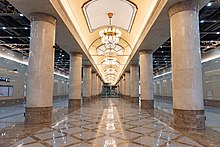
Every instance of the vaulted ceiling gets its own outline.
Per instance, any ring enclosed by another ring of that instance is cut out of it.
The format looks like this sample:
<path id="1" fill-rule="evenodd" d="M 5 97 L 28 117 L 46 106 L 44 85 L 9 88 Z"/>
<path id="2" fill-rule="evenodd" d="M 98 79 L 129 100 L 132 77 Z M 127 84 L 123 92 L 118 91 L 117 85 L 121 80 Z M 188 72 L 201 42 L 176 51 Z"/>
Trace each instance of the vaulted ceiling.
<path id="1" fill-rule="evenodd" d="M 157 0 L 150 0 L 146 1 L 140 0 L 89 0 L 91 1 L 85 0 L 78 1 L 66 0 L 51 0 L 58 13 L 61 13 L 60 7 L 64 8 L 61 10 L 64 11 L 70 21 L 75 28 L 81 39 L 84 45 L 88 51 L 94 63 L 97 68 L 101 74 L 101 76 L 106 83 L 116 84 L 117 80 L 123 71 L 128 60 L 138 41 L 141 36 L 144 29 L 153 11 L 157 5 Z M 118 28 L 122 33 L 119 42 L 115 46 L 110 49 L 103 44 L 99 35 L 100 30 L 110 25 L 109 22 L 108 13 L 112 13 L 113 15 L 111 22 L 112 26 Z M 114 74 L 110 73 L 115 70 Z"/>

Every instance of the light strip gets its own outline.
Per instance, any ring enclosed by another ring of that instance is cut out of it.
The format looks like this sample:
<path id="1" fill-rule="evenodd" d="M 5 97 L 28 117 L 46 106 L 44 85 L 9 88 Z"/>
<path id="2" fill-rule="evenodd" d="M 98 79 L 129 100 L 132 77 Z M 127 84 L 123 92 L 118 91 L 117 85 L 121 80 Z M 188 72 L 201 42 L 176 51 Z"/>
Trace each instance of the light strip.
<path id="1" fill-rule="evenodd" d="M 172 71 L 171 71 L 158 75 L 157 75 L 152 78 L 156 79 L 154 78 L 158 78 L 165 75 L 172 73 Z"/>
<path id="2" fill-rule="evenodd" d="M 210 57 L 208 57 L 204 59 L 202 59 L 201 63 L 203 63 L 216 59 L 220 57 L 219 50 L 218 53 Z"/>
<path id="3" fill-rule="evenodd" d="M 26 65 L 28 65 L 28 62 L 26 61 L 22 61 L 13 57 L 8 56 L 3 54 L 0 54 L 0 57 L 13 61 L 19 63 Z"/>
<path id="4" fill-rule="evenodd" d="M 54 75 L 60 76 L 68 79 L 69 77 L 69 76 L 61 74 L 57 72 L 54 72 Z"/>
<path id="5" fill-rule="evenodd" d="M 201 63 L 203 63 L 214 60 L 218 58 L 220 58 L 220 54 L 218 54 L 220 53 L 216 54 L 210 57 L 205 58 L 201 60 Z M 168 74 L 172 73 L 172 71 L 171 71 L 158 75 L 154 76 L 153 79 L 155 79 Z"/>
<path id="6" fill-rule="evenodd" d="M 22 61 L 20 60 L 6 55 L 0 54 L 0 57 L 13 61 L 19 63 L 23 64 L 28 66 L 28 62 L 26 61 Z M 69 77 L 69 76 L 61 74 L 57 72 L 54 72 L 54 75 L 60 76 L 68 79 Z"/>

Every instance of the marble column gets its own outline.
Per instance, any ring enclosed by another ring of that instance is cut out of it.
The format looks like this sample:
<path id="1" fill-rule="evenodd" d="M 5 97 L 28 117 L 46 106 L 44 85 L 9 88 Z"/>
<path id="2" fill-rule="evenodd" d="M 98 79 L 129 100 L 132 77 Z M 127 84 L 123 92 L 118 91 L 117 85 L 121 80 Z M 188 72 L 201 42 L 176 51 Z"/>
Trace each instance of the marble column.
<path id="1" fill-rule="evenodd" d="M 100 95 L 102 95 L 102 88 L 103 84 L 102 80 L 100 80 Z"/>
<path id="2" fill-rule="evenodd" d="M 83 69 L 83 101 L 90 101 L 91 99 L 91 83 L 92 85 L 91 80 L 92 69 L 91 65 L 86 65 L 88 66 L 84 66 Z"/>
<path id="3" fill-rule="evenodd" d="M 96 72 L 93 72 L 92 75 L 92 99 L 96 98 L 97 84 L 97 79 Z"/>
<path id="4" fill-rule="evenodd" d="M 126 99 L 130 99 L 130 73 L 129 72 L 125 72 L 125 91 Z"/>
<path id="5" fill-rule="evenodd" d="M 124 78 L 125 80 L 124 75 L 122 75 L 122 80 L 121 78 L 122 84 L 122 88 L 121 86 L 122 90 L 122 97 L 124 97 L 125 93 L 125 87 L 123 86 L 125 86 L 124 82 L 125 84 L 124 80 Z"/>
<path id="6" fill-rule="evenodd" d="M 56 19 L 52 16 L 48 14 L 42 13 L 32 13 L 30 16 L 31 26 L 30 43 L 30 47 L 28 72 L 27 95 L 25 111 L 25 123 L 34 124 L 42 123 L 46 123 L 51 121 L 52 113 L 52 106 L 53 90 L 54 68 L 54 50 L 53 46 L 55 43 L 55 39 Z"/>
<path id="7" fill-rule="evenodd" d="M 202 80 L 201 61 L 200 45 L 199 24 L 199 19 L 198 0 L 189 0 L 188 1 L 184 1 L 174 4 L 169 10 L 170 21 L 171 35 L 171 53 L 172 61 L 173 101 L 173 109 L 174 123 L 174 127 L 182 129 L 205 129 L 205 119 L 204 112 Z"/>
<path id="8" fill-rule="evenodd" d="M 121 80 L 120 79 L 118 84 L 119 86 L 119 96 L 121 93 Z"/>
<path id="9" fill-rule="evenodd" d="M 139 102 L 139 66 L 135 64 L 131 64 L 133 65 L 130 65 L 130 96 L 131 102 Z"/>
<path id="10" fill-rule="evenodd" d="M 97 88 L 96 95 L 98 98 L 100 91 L 99 93 L 100 89 L 100 79 L 98 74 L 97 77 Z"/>
<path id="11" fill-rule="evenodd" d="M 148 109 L 154 109 L 154 105 L 153 90 L 153 64 L 152 55 L 152 51 L 148 51 L 144 50 L 139 52 L 140 58 L 140 77 L 141 95 L 141 108 Z"/>
<path id="12" fill-rule="evenodd" d="M 82 73 L 82 54 L 77 52 L 74 52 L 70 53 L 70 63 L 69 86 L 69 108 L 72 109 L 78 109 L 81 105 L 81 91 Z"/>

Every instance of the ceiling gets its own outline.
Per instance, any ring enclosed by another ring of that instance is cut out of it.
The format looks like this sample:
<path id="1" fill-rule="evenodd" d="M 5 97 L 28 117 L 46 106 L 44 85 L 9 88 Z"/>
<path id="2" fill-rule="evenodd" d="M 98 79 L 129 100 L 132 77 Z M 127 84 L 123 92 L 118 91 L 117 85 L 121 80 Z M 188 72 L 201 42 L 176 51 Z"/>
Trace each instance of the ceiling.
<path id="1" fill-rule="evenodd" d="M 103 80 L 105 82 L 115 84 L 131 62 L 138 62 L 138 58 L 137 52 L 140 48 L 158 50 L 153 53 L 154 61 L 154 72 L 157 72 L 171 66 L 170 50 L 169 29 L 160 29 L 163 27 L 167 27 L 168 23 L 167 10 L 171 5 L 178 1 L 172 0 L 165 0 L 161 1 L 153 0 L 146 1 L 140 0 L 113 0 L 90 0 L 92 1 L 84 0 L 77 1 L 67 0 L 45 0 L 41 1 L 31 0 L 21 0 L 17 1 L 9 0 L 19 11 L 17 10 L 5 0 L 0 0 L 0 8 L 4 15 L 0 15 L 1 23 L 0 30 L 3 35 L 0 40 L 5 41 L 0 44 L 6 46 L 21 53 L 25 56 L 28 56 L 30 31 L 30 22 L 25 16 L 29 16 L 31 12 L 43 12 L 52 14 L 58 19 L 55 50 L 55 68 L 68 75 L 69 63 L 69 57 L 68 53 L 75 51 L 83 53 L 83 64 L 92 64 L 94 68 Z M 216 33 L 219 29 L 219 4 L 213 1 L 212 5 L 204 7 L 200 12 L 200 20 L 205 20 L 200 22 L 201 36 L 201 46 L 202 52 L 210 49 L 214 42 L 210 40 L 219 41 L 219 37 Z M 109 25 L 109 21 L 107 15 L 108 11 L 113 13 L 112 24 L 121 30 L 122 34 L 120 41 L 116 47 L 114 56 L 111 56 L 111 60 L 106 60 L 110 58 L 110 55 L 102 52 L 107 50 L 100 41 L 99 32 L 105 26 Z M 63 35 L 67 36 L 68 39 L 63 39 Z M 165 24 L 161 26 L 161 20 Z M 29 5 L 29 7 L 25 7 L 25 5 Z M 10 27 L 18 27 L 15 29 Z M 152 45 L 148 43 L 152 41 Z M 100 7 L 104 8 L 106 9 L 100 9 Z M 158 33 L 152 33 L 156 31 Z"/>
<path id="2" fill-rule="evenodd" d="M 129 1 L 125 0 L 90 0 L 92 1 L 88 1 L 83 4 L 82 9 L 88 25 L 90 32 L 96 31 L 95 30 L 109 25 L 109 20 L 107 19 L 107 15 L 109 12 L 113 13 L 112 24 L 112 25 L 125 30 L 128 32 L 130 32 L 132 27 L 137 10 L 138 9 L 136 5 L 133 3 Z M 99 9 L 101 8 L 107 8 L 105 9 Z"/>
<path id="3" fill-rule="evenodd" d="M 126 65 L 132 52 L 137 48 L 138 38 L 141 37 L 143 31 L 150 17 L 153 12 L 158 6 L 158 0 L 151 0 L 147 1 L 139 0 L 134 0 L 130 1 L 126 0 L 84 0 L 80 1 L 64 0 L 51 0 L 51 2 L 54 7 L 59 14 L 64 12 L 67 18 L 66 21 L 70 21 L 72 25 L 76 28 L 77 33 L 82 41 L 85 48 L 84 50 L 88 50 L 91 57 L 94 62 L 94 66 L 96 66 L 102 77 L 105 83 L 116 84 Z M 103 44 L 100 40 L 99 31 L 106 26 L 110 25 L 109 20 L 107 15 L 109 12 L 113 13 L 112 21 L 112 26 L 118 28 L 122 33 L 118 46 L 123 48 L 124 52 L 120 54 L 116 54 L 113 56 L 109 54 L 98 54 L 97 49 Z M 112 75 L 111 80 L 108 80 L 104 72 L 109 68 L 118 71 L 116 75 Z M 107 63 L 106 60 L 109 60 L 107 65 L 103 66 L 103 63 Z M 65 21 L 65 17 L 61 19 Z"/>

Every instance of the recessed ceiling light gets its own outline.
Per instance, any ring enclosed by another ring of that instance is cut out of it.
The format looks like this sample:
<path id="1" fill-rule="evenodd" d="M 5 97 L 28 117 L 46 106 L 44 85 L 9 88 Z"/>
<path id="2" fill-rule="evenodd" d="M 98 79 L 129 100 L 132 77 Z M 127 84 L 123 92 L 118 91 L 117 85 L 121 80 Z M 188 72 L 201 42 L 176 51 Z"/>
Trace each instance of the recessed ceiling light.
<path id="1" fill-rule="evenodd" d="M 22 14 L 18 14 L 22 17 L 25 15 Z"/>
<path id="2" fill-rule="evenodd" d="M 208 7 L 212 5 L 211 1 L 210 3 L 207 4 Z"/>
<path id="3" fill-rule="evenodd" d="M 220 34 L 220 32 L 216 32 L 216 34 Z"/>
<path id="4" fill-rule="evenodd" d="M 11 39 L 13 39 L 13 37 L 8 37 Z"/>
<path id="5" fill-rule="evenodd" d="M 3 27 L 1 28 L 5 30 L 6 28 L 7 27 Z"/>
<path id="6" fill-rule="evenodd" d="M 28 28 L 29 27 L 25 27 L 26 31 Z"/>
<path id="7" fill-rule="evenodd" d="M 201 20 L 200 23 L 204 23 L 204 20 Z"/>

